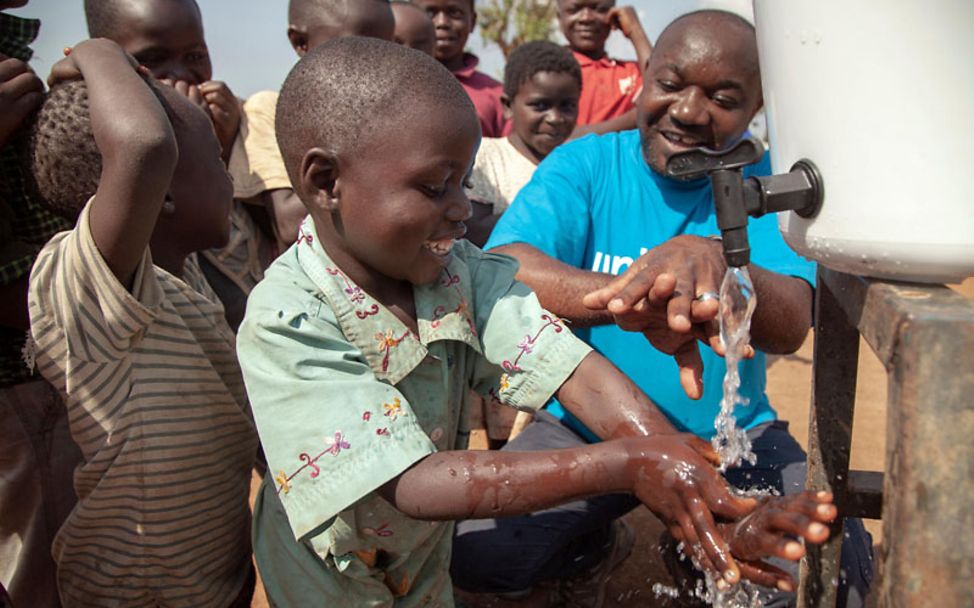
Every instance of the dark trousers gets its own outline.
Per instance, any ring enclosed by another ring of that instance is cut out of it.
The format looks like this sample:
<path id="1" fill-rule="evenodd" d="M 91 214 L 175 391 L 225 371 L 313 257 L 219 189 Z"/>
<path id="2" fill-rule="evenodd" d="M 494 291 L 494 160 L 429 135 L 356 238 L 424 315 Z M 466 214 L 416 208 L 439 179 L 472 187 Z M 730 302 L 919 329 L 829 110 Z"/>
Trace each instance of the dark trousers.
<path id="1" fill-rule="evenodd" d="M 630 494 L 616 494 L 568 503 L 554 508 L 518 517 L 461 521 L 456 528 L 451 572 L 455 586 L 468 591 L 498 593 L 524 590 L 546 580 L 566 579 L 584 572 L 601 561 L 609 539 L 610 523 L 641 504 Z M 800 492 L 804 487 L 806 472 L 806 455 L 788 431 L 787 423 L 778 421 L 761 425 L 748 432 L 758 462 L 728 471 L 725 476 L 728 482 L 741 489 L 773 489 L 784 495 Z M 844 575 L 840 583 L 838 606 L 858 607 L 863 605 L 873 573 L 871 539 L 859 519 L 846 519 L 841 566 Z M 533 423 L 503 449 L 509 451 L 533 451 L 578 447 L 587 443 L 577 433 L 546 412 L 539 412 Z M 795 595 L 770 590 L 765 606 L 790 606 L 795 604 Z M 773 558 L 770 562 L 787 571 L 797 580 L 798 563 Z"/>

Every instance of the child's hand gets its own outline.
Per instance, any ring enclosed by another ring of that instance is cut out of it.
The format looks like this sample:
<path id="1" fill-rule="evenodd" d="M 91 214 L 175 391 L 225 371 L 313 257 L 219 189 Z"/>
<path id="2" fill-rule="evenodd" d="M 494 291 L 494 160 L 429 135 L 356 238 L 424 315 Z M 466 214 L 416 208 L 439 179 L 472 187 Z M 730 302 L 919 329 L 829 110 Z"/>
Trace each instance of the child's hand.
<path id="1" fill-rule="evenodd" d="M 43 100 L 44 87 L 42 82 L 25 62 L 12 58 L 0 53 L 0 146 L 5 145 L 13 133 L 17 131 L 26 118 L 40 105 Z"/>
<path id="2" fill-rule="evenodd" d="M 729 585 L 740 581 L 741 572 L 735 561 L 731 550 L 713 516 L 734 521 L 743 518 L 756 508 L 757 502 L 753 499 L 735 497 L 730 492 L 726 483 L 714 468 L 717 458 L 709 443 L 689 434 L 661 434 L 647 437 L 629 439 L 630 462 L 635 464 L 633 493 L 668 526 L 674 537 L 699 550 L 701 565 Z"/>
<path id="3" fill-rule="evenodd" d="M 727 541 L 733 556 L 739 560 L 742 577 L 760 585 L 788 591 L 794 591 L 794 580 L 782 570 L 759 561 L 768 557 L 775 557 L 795 561 L 805 556 L 805 548 L 798 538 L 816 544 L 824 542 L 829 537 L 829 530 L 826 524 L 835 519 L 837 512 L 830 493 L 806 491 L 801 493 L 783 497 L 764 498 L 750 514 L 736 522 L 718 525 Z"/>
<path id="4" fill-rule="evenodd" d="M 199 86 L 199 90 L 203 97 L 220 143 L 224 153 L 224 158 L 228 158 L 231 148 L 239 130 L 241 118 L 241 108 L 235 96 L 225 83 L 218 81 L 207 81 Z"/>
<path id="5" fill-rule="evenodd" d="M 96 56 L 100 53 L 123 56 L 133 68 L 137 72 L 144 77 L 150 77 L 148 69 L 141 65 L 128 53 L 111 40 L 101 38 L 85 40 L 74 47 L 65 47 L 63 51 L 65 57 L 54 64 L 48 78 L 48 86 L 53 86 L 60 82 L 83 79 L 83 75 L 79 62 L 79 57 L 85 57 Z"/>
<path id="6" fill-rule="evenodd" d="M 612 8 L 608 14 L 608 21 L 611 28 L 620 30 L 626 38 L 631 39 L 634 32 L 643 30 L 635 9 L 631 6 L 618 6 Z"/>

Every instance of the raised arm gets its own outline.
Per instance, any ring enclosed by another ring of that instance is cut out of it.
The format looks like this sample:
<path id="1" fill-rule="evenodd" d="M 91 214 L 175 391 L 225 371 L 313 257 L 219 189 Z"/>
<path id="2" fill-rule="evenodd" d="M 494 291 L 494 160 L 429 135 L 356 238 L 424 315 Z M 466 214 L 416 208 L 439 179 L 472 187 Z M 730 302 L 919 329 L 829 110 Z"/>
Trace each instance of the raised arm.
<path id="1" fill-rule="evenodd" d="M 116 43 L 103 39 L 94 39 L 80 43 L 52 70 L 51 82 L 83 77 L 87 87 L 92 128 L 97 146 L 102 156 L 102 171 L 94 202 L 90 212 L 90 227 L 95 243 L 109 267 L 123 285 L 130 286 L 134 274 L 144 254 L 168 190 L 178 157 L 177 145 L 171 124 L 160 102 L 143 76 L 137 72 L 135 62 Z"/>
<path id="2" fill-rule="evenodd" d="M 647 68 L 652 50 L 652 46 L 643 28 L 636 11 L 632 6 L 619 6 L 612 9 L 609 14 L 610 25 L 614 28 L 619 29 L 632 44 L 637 56 L 637 62 L 641 72 Z"/>

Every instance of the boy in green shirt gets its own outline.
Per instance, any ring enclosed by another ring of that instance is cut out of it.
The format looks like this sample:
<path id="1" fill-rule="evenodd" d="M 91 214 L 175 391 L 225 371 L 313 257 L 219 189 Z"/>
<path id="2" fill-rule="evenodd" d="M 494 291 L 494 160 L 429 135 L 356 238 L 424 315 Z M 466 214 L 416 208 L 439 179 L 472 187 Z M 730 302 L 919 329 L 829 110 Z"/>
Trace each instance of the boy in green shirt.
<path id="1" fill-rule="evenodd" d="M 473 105 L 448 71 L 422 52 L 374 39 L 344 38 L 309 51 L 285 81 L 277 107 L 277 136 L 292 185 L 310 213 L 295 244 L 274 263 L 251 295 L 238 340 L 238 354 L 269 469 L 255 506 L 254 550 L 269 599 L 273 605 L 453 606 L 449 570 L 453 519 L 522 514 L 579 497 L 622 491 L 632 492 L 667 523 L 705 568 L 731 586 L 743 576 L 771 585 L 792 585 L 788 577 L 755 561 L 768 554 L 796 560 L 804 552 L 796 537 L 820 543 L 835 512 L 828 495 L 802 494 L 793 499 L 758 501 L 733 496 L 713 467 L 714 455 L 706 442 L 676 431 L 645 396 L 609 362 L 575 338 L 560 319 L 541 308 L 531 289 L 513 279 L 518 266 L 511 258 L 483 253 L 462 239 L 472 208 L 464 192 L 481 134 Z M 608 441 L 576 449 L 529 453 L 466 451 L 466 410 L 470 388 L 522 410 L 537 410 L 553 395 Z"/>

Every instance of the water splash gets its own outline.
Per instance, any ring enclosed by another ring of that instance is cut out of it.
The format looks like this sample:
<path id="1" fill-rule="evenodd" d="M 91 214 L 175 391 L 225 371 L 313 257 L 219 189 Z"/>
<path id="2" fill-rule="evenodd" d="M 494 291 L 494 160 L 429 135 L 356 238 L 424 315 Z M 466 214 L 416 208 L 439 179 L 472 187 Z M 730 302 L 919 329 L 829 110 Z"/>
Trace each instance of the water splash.
<path id="1" fill-rule="evenodd" d="M 739 404 L 748 406 L 748 400 L 739 394 L 741 381 L 738 365 L 750 340 L 750 324 L 757 301 L 752 282 L 746 268 L 728 267 L 721 286 L 719 308 L 720 337 L 725 349 L 726 372 L 723 384 L 723 395 L 720 406 L 720 411 L 715 420 L 716 433 L 712 440 L 712 444 L 720 459 L 720 470 L 724 471 L 729 467 L 737 466 L 744 460 L 754 465 L 756 457 L 751 450 L 751 444 L 745 430 L 737 427 L 733 409 Z"/>

